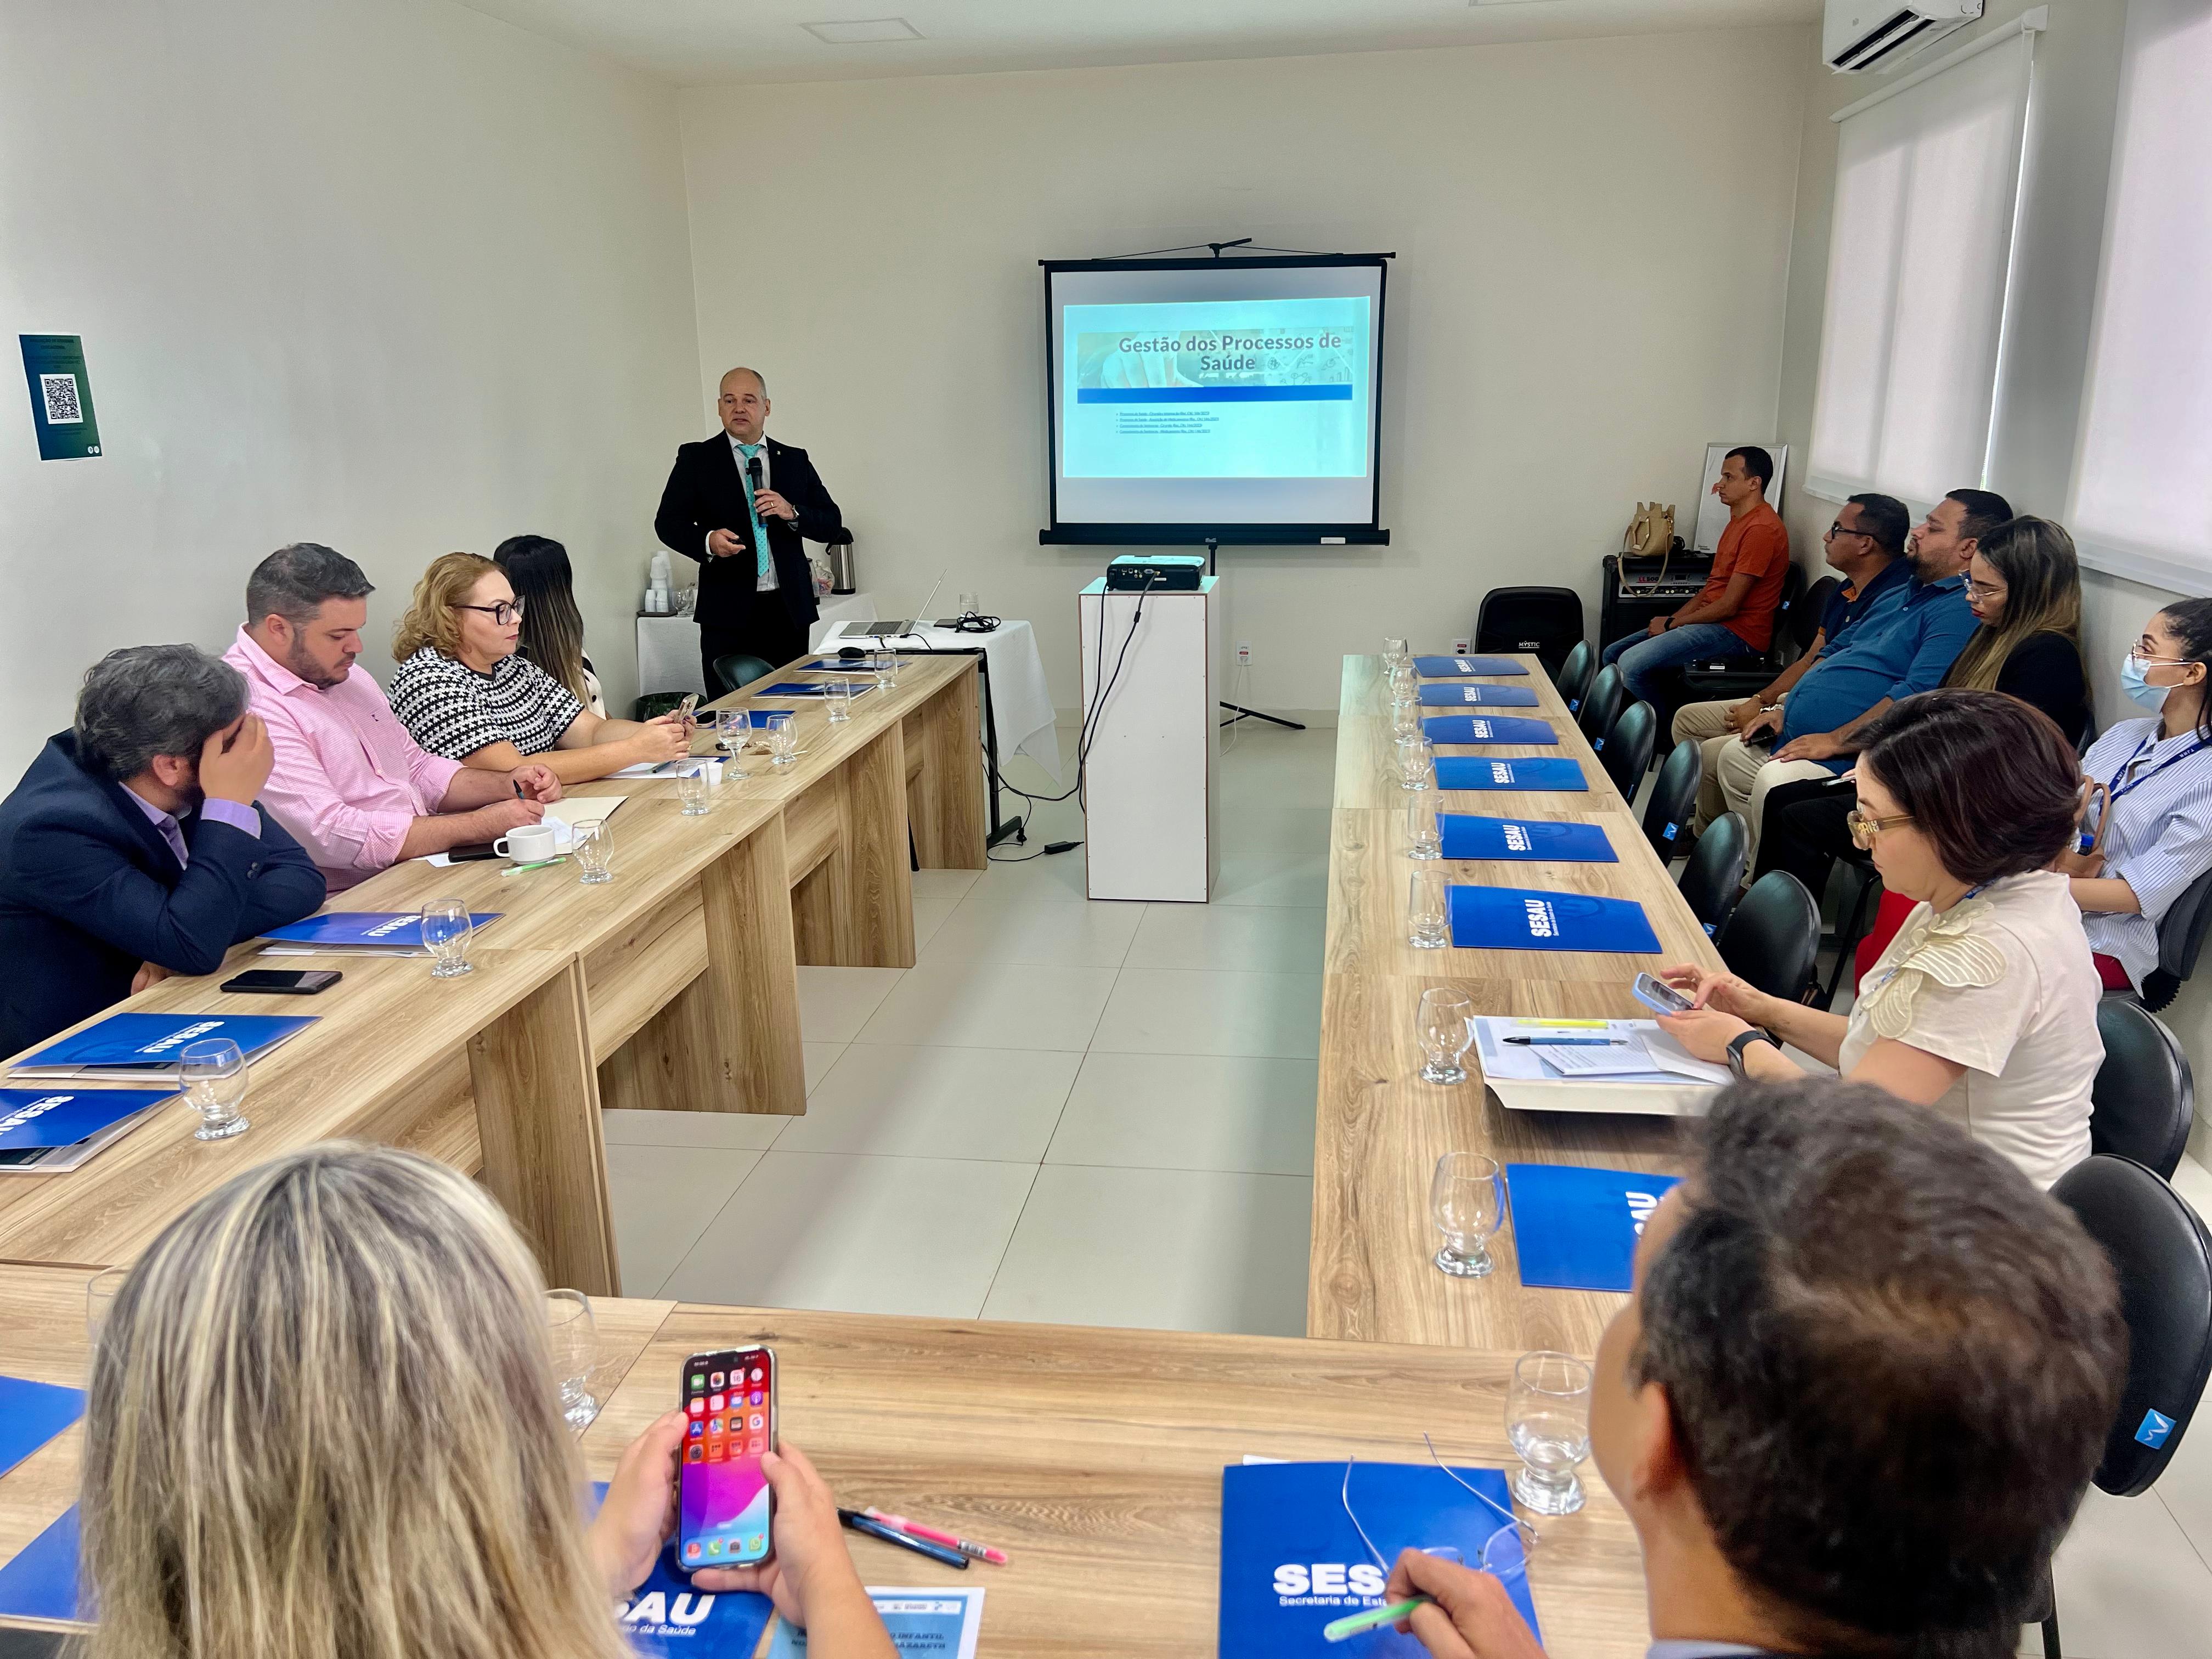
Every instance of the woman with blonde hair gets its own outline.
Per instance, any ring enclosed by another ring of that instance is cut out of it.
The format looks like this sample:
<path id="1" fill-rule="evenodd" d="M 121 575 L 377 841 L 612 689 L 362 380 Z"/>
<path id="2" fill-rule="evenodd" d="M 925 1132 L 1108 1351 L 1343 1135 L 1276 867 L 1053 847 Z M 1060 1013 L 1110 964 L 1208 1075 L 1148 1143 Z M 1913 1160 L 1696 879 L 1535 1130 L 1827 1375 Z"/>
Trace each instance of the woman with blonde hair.
<path id="1" fill-rule="evenodd" d="M 388 693 L 393 708 L 416 743 L 428 752 L 489 769 L 508 769 L 536 756 L 565 783 L 587 781 L 638 763 L 661 763 L 689 754 L 690 726 L 675 714 L 643 723 L 608 719 L 591 712 L 571 690 L 518 651 L 524 605 L 497 562 L 457 551 L 435 559 L 421 579 L 395 632 L 392 651 L 398 665 Z"/>
<path id="2" fill-rule="evenodd" d="M 611 1607 L 647 1578 L 670 1530 L 683 1418 L 672 1410 L 628 1448 L 596 1519 L 582 1521 L 580 1461 L 562 1417 L 549 1359 L 545 1292 L 531 1256 L 491 1200 L 456 1170 L 398 1150 L 328 1144 L 294 1153 L 242 1174 L 172 1222 L 131 1271 L 97 1339 L 88 1408 L 82 1486 L 83 1559 L 100 1620 L 88 1639 L 93 1659 L 629 1659 Z M 778 1502 L 775 1559 L 763 1568 L 696 1572 L 702 1590 L 765 1589 L 826 1656 L 890 1659 L 893 1650 L 845 1549 L 832 1496 L 802 1455 L 787 1444 L 767 1468 Z"/>

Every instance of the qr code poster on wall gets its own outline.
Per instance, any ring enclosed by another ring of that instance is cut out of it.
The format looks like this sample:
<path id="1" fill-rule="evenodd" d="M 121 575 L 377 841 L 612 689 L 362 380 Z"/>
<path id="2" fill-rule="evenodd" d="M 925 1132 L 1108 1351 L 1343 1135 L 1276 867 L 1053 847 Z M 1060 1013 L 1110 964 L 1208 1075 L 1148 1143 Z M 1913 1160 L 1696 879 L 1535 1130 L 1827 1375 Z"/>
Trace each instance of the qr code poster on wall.
<path id="1" fill-rule="evenodd" d="M 46 459 L 97 457 L 102 453 L 86 370 L 81 336 L 22 335 L 20 338 L 40 458 Z"/>

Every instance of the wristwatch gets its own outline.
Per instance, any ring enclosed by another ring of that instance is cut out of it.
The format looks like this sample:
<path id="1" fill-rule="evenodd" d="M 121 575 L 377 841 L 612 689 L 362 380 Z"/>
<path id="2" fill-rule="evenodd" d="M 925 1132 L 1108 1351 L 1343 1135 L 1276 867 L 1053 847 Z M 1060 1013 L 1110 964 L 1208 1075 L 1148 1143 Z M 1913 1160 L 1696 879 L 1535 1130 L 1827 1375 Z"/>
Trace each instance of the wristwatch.
<path id="1" fill-rule="evenodd" d="M 1747 1047 L 1754 1042 L 1763 1042 L 1774 1047 L 1780 1052 L 1780 1044 L 1765 1030 L 1754 1027 L 1740 1034 L 1729 1043 L 1727 1049 L 1728 1066 L 1735 1078 L 1741 1079 L 1747 1076 L 1744 1054 Z"/>

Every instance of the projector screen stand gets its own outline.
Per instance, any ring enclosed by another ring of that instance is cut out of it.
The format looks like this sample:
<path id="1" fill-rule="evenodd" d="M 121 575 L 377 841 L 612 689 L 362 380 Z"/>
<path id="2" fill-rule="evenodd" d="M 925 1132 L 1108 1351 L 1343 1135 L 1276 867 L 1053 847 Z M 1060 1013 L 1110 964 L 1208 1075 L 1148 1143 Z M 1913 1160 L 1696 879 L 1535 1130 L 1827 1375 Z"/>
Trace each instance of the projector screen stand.
<path id="1" fill-rule="evenodd" d="M 1308 729 L 1305 725 L 1285 718 L 1224 701 L 1218 705 L 1220 708 L 1231 711 L 1231 718 L 1219 723 L 1224 729 L 1245 718 L 1256 718 L 1293 730 L 1303 731 Z M 1210 576 L 1217 574 L 1218 538 L 1208 537 L 1204 540 L 1207 556 L 1207 572 Z"/>

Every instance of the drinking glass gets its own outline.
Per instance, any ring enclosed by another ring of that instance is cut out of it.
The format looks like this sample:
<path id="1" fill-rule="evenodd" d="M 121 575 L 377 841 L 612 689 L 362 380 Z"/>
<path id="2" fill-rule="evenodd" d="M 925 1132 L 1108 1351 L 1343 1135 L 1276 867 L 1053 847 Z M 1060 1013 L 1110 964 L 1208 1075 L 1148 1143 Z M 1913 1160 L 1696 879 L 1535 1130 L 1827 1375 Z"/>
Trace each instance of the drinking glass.
<path id="1" fill-rule="evenodd" d="M 1514 1480 L 1514 1495 L 1527 1509 L 1542 1515 L 1565 1515 L 1582 1509 L 1585 1498 L 1574 1469 L 1589 1455 L 1592 1368 L 1586 1362 L 1559 1352 L 1539 1351 L 1524 1354 L 1516 1361 L 1504 1413 L 1509 1439 L 1524 1465 Z"/>
<path id="2" fill-rule="evenodd" d="M 1436 860 L 1441 857 L 1440 835 L 1433 805 L 1418 795 L 1407 803 L 1407 823 L 1408 842 L 1407 857 L 1419 860 Z"/>
<path id="3" fill-rule="evenodd" d="M 1384 656 L 1386 663 L 1393 666 L 1411 660 L 1407 639 L 1398 637 L 1386 637 L 1384 642 Z"/>
<path id="4" fill-rule="evenodd" d="M 571 851 L 580 871 L 580 881 L 586 884 L 605 884 L 611 879 L 611 819 L 588 820 L 576 826 L 573 832 Z"/>
<path id="5" fill-rule="evenodd" d="M 1427 791 L 1434 787 L 1432 774 L 1433 750 L 1425 737 L 1417 732 L 1397 738 L 1395 744 L 1400 788 L 1410 792 Z"/>
<path id="6" fill-rule="evenodd" d="M 963 617 L 980 614 L 979 599 L 976 594 L 970 592 L 961 592 L 957 598 L 957 614 Z"/>
<path id="7" fill-rule="evenodd" d="M 467 956 L 473 921 L 468 905 L 458 897 L 435 900 L 423 907 L 420 923 L 422 940 L 436 959 L 431 974 L 434 977 L 455 977 L 473 971 Z"/>
<path id="8" fill-rule="evenodd" d="M 896 689 L 901 665 L 899 658 L 896 651 L 884 651 L 876 655 L 873 664 L 879 688 L 886 691 Z"/>
<path id="9" fill-rule="evenodd" d="M 1503 1212 L 1499 1166 L 1492 1158 L 1478 1153 L 1455 1152 L 1442 1155 L 1433 1173 L 1430 1200 L 1432 1220 L 1444 1242 L 1432 1259 L 1433 1265 L 1448 1276 L 1483 1278 L 1494 1271 L 1495 1263 L 1488 1250 L 1488 1240 L 1499 1228 Z"/>
<path id="10" fill-rule="evenodd" d="M 129 1268 L 112 1266 L 95 1273 L 87 1282 L 87 1330 L 89 1341 L 95 1347 L 118 1296 L 127 1279 Z"/>
<path id="11" fill-rule="evenodd" d="M 1401 702 L 1394 700 L 1392 707 L 1392 721 L 1394 739 L 1421 734 L 1421 716 L 1419 704 L 1410 700 Z"/>
<path id="12" fill-rule="evenodd" d="M 578 1432 L 590 1427 L 599 1405 L 588 1389 L 596 1358 L 595 1322 L 587 1295 L 574 1289 L 556 1289 L 547 1291 L 550 1348 L 564 1419 Z"/>
<path id="13" fill-rule="evenodd" d="M 1423 868 L 1412 873 L 1409 887 L 1408 943 L 1415 948 L 1431 950 L 1445 948 L 1449 942 L 1445 886 L 1441 871 Z"/>
<path id="14" fill-rule="evenodd" d="M 189 1100 L 204 1121 L 193 1137 L 198 1140 L 219 1140 L 242 1133 L 252 1126 L 238 1109 L 247 1090 L 246 1061 L 237 1044 L 228 1038 L 215 1038 L 185 1046 L 179 1056 L 179 1081 Z"/>
<path id="15" fill-rule="evenodd" d="M 1441 1084 L 1458 1084 L 1467 1080 L 1468 1074 L 1460 1062 L 1474 1039 L 1474 1010 L 1468 998 L 1454 989 L 1437 988 L 1423 991 L 1417 1018 L 1417 1030 L 1425 1060 L 1419 1074 L 1425 1081 Z"/>
<path id="16" fill-rule="evenodd" d="M 714 718 L 717 747 L 726 756 L 733 759 L 744 750 L 750 740 L 752 729 L 748 711 L 743 708 L 714 710 Z"/>
<path id="17" fill-rule="evenodd" d="M 711 810 L 711 787 L 704 769 L 699 768 L 678 776 L 677 785 L 681 816 L 704 816 Z"/>
<path id="18" fill-rule="evenodd" d="M 798 732 L 795 715 L 786 711 L 769 714 L 765 732 L 772 764 L 781 769 L 794 764 L 797 757 Z"/>
<path id="19" fill-rule="evenodd" d="M 851 719 L 852 700 L 852 687 L 849 680 L 839 677 L 826 682 L 823 696 L 829 723 L 835 724 L 847 723 Z"/>

